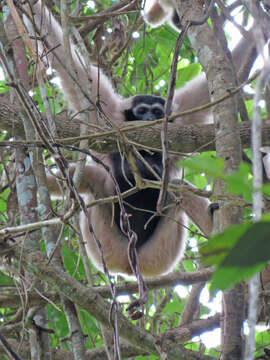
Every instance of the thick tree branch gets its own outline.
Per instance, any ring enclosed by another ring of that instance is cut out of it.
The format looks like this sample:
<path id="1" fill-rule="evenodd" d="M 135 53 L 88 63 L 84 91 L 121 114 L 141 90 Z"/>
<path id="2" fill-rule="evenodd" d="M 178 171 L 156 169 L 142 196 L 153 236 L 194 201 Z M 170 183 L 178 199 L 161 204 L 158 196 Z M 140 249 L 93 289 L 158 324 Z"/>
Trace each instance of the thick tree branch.
<path id="1" fill-rule="evenodd" d="M 149 353 L 142 352 L 126 342 L 127 341 L 120 341 L 121 355 L 126 358 L 134 356 L 141 356 L 146 355 Z M 53 348 L 51 348 L 51 359 L 58 360 L 74 360 L 74 356 L 71 351 Z M 25 359 L 30 359 L 30 347 L 25 342 L 23 345 L 19 342 L 11 338 L 7 339 L 14 350 L 20 348 L 20 355 Z M 86 351 L 85 360 L 95 360 L 106 359 L 106 353 L 104 347 L 100 347 Z M 0 355 L 4 353 L 2 348 L 0 344 Z"/>
<path id="2" fill-rule="evenodd" d="M 203 270 L 186 273 L 187 272 L 181 272 L 175 271 L 169 274 L 157 277 L 153 279 L 146 280 L 145 282 L 149 290 L 157 289 L 162 288 L 173 287 L 177 285 L 189 285 L 207 281 L 210 279 L 214 270 L 211 268 L 203 269 Z M 29 295 L 29 306 L 35 306 L 37 305 L 44 306 L 49 303 L 53 303 L 57 304 L 60 302 L 60 298 L 58 294 L 52 293 L 45 293 L 41 295 L 40 293 L 31 292 Z M 117 295 L 130 295 L 136 293 L 138 290 L 138 286 L 136 282 L 132 282 L 128 281 L 130 282 L 125 282 L 115 285 Z M 21 297 L 17 293 L 6 295 L 0 296 L 0 305 L 9 304 L 9 308 L 18 308 L 21 304 Z M 109 285 L 106 286 L 99 286 L 95 287 L 95 291 L 104 298 L 111 298 L 111 291 Z"/>
<path id="3" fill-rule="evenodd" d="M 215 150 L 215 133 L 213 125 L 198 125 L 182 126 L 172 123 L 168 125 L 169 150 L 184 153 L 189 153 Z M 75 144 L 84 138 L 90 139 L 90 149 L 104 153 L 117 150 L 116 138 L 118 140 L 118 134 L 117 130 L 107 131 L 96 133 L 90 133 L 81 138 L 79 135 L 79 124 L 71 121 L 66 117 L 62 115 L 57 118 L 58 133 L 61 138 L 55 140 L 61 144 Z M 153 125 L 148 122 L 134 122 L 132 126 L 124 124 L 121 128 L 131 142 L 147 147 L 161 149 L 160 136 L 161 125 Z M 23 131 L 22 123 L 16 105 L 11 109 L 5 100 L 2 104 L 0 98 L 0 127 L 9 131 L 10 135 L 22 135 Z M 238 126 L 243 148 L 250 148 L 251 135 L 250 122 L 238 123 Z M 270 125 L 265 121 L 262 132 L 262 142 L 263 146 L 270 145 Z M 11 143 L 1 141 L 0 146 L 4 146 L 11 145 Z M 155 124 L 161 121 L 156 121 Z"/>

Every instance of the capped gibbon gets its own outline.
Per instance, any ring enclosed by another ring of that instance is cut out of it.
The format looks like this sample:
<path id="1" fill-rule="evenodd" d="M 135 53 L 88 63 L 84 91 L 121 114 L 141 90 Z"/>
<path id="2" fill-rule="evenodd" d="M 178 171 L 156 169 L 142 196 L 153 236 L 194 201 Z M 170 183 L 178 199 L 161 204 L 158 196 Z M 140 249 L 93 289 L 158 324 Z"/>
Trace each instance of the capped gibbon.
<path id="1" fill-rule="evenodd" d="M 128 214 L 130 226 L 137 236 L 136 246 L 140 271 L 144 276 L 149 277 L 166 273 L 173 269 L 182 257 L 185 246 L 187 234 L 187 215 L 205 235 L 210 235 L 212 228 L 212 216 L 211 212 L 214 208 L 209 206 L 209 200 L 189 193 L 182 194 L 179 205 L 173 207 L 161 216 L 152 216 L 155 212 L 159 195 L 159 189 L 148 188 L 140 190 L 124 199 L 125 210 Z M 128 247 L 129 241 L 127 237 L 121 230 L 121 209 L 117 202 L 113 207 L 107 204 L 91 207 L 88 211 L 96 235 L 102 245 L 103 252 L 106 264 L 111 273 L 121 273 L 131 275 L 131 270 L 128 257 Z M 95 199 L 104 198 L 116 194 L 115 185 L 105 169 L 100 165 L 94 163 L 85 167 L 83 179 L 78 190 L 83 196 L 88 205 Z M 132 98 L 130 108 L 124 110 L 123 114 L 125 121 L 140 120 L 154 120 L 164 117 L 164 98 L 148 95 L 139 95 Z M 101 160 L 112 169 L 115 178 L 122 193 L 135 186 L 134 176 L 126 159 L 122 160 L 121 153 L 115 152 L 107 155 L 100 155 Z M 136 158 L 136 165 L 141 177 L 150 180 L 156 180 L 162 176 L 162 154 L 144 150 L 140 150 L 140 154 L 154 172 L 154 174 L 140 159 Z M 100 253 L 96 243 L 89 231 L 87 219 L 82 212 L 80 222 L 82 234 L 87 246 L 88 255 L 94 264 L 99 270 L 103 270 Z M 55 176 L 49 176 L 48 180 L 50 192 L 55 195 L 59 194 L 59 189 Z M 177 179 L 177 171 L 172 162 L 170 173 L 171 180 Z M 168 193 L 167 204 L 173 203 Z M 112 216 L 114 221 L 112 227 Z M 71 171 L 75 171 L 72 166 Z"/>
<path id="2" fill-rule="evenodd" d="M 136 249 L 141 273 L 147 277 L 165 274 L 172 270 L 182 257 L 184 252 L 187 234 L 187 221 L 188 217 L 206 236 L 211 234 L 212 226 L 211 206 L 209 200 L 190 193 L 181 194 L 179 202 L 174 206 L 168 207 L 162 216 L 154 216 L 159 195 L 159 189 L 146 188 L 139 191 L 123 199 L 126 212 L 128 213 L 131 228 L 137 235 Z M 165 100 L 160 97 L 149 95 L 137 95 L 126 99 L 116 93 L 109 79 L 92 64 L 87 72 L 74 45 L 71 41 L 71 49 L 73 61 L 76 72 L 76 78 L 82 89 L 87 89 L 91 87 L 91 101 L 94 106 L 99 99 L 99 107 L 91 106 L 89 117 L 92 123 L 102 125 L 108 120 L 117 125 L 127 121 L 141 120 L 148 121 L 164 117 L 164 110 Z M 121 273 L 130 275 L 132 271 L 128 260 L 128 239 L 121 229 L 121 211 L 119 204 L 105 204 L 87 208 L 95 234 L 101 243 L 106 264 L 111 273 Z M 80 112 L 82 108 L 74 84 L 74 80 L 67 72 L 63 62 L 65 58 L 62 29 L 46 7 L 42 7 L 40 0 L 34 5 L 35 23 L 38 28 L 42 22 L 39 38 L 47 40 L 40 47 L 44 47 L 51 66 L 56 70 L 61 80 L 62 88 L 66 99 L 71 109 L 75 112 Z M 94 200 L 108 197 L 116 194 L 115 184 L 105 168 L 94 162 L 85 166 L 83 177 L 78 190 L 84 197 L 86 204 L 90 204 Z M 210 101 L 205 75 L 200 75 L 182 88 L 175 91 L 172 108 L 173 114 L 206 104 Z M 111 168 L 121 192 L 128 190 L 135 184 L 134 176 L 126 158 L 122 159 L 121 153 L 116 152 L 105 155 L 101 154 L 94 154 Z M 139 150 L 144 162 L 136 156 L 136 165 L 141 177 L 151 180 L 156 180 L 161 177 L 163 168 L 161 153 Z M 103 270 L 99 249 L 89 230 L 86 216 L 82 213 L 80 219 L 81 229 L 89 257 L 94 264 L 99 270 Z M 175 121 L 182 124 L 204 124 L 210 122 L 212 116 L 210 110 L 204 110 L 182 117 L 178 117 Z M 48 175 L 48 184 L 50 192 L 55 195 L 59 195 L 59 187 L 55 176 Z M 179 178 L 179 171 L 171 158 L 170 171 L 170 181 Z M 174 204 L 168 192 L 166 204 Z M 75 166 L 71 165 L 70 172 L 74 172 Z"/>

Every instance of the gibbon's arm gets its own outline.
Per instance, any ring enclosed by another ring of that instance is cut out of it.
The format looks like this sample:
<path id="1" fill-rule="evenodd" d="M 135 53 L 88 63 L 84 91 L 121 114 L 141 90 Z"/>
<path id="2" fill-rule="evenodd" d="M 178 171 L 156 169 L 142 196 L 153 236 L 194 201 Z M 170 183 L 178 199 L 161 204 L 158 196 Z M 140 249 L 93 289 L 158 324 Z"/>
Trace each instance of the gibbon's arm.
<path id="1" fill-rule="evenodd" d="M 190 195 L 182 194 L 182 199 L 178 207 L 171 209 L 164 217 L 153 235 L 137 252 L 141 271 L 144 276 L 154 276 L 168 273 L 168 272 L 172 271 L 182 258 L 185 250 L 187 236 L 188 222 L 188 217 L 192 222 L 193 224 L 202 231 L 205 236 L 211 236 L 213 229 L 213 217 L 210 210 L 210 200 L 191 194 Z"/>
<path id="2" fill-rule="evenodd" d="M 65 62 L 66 56 L 63 45 L 63 33 L 60 25 L 54 18 L 46 7 L 42 5 L 41 0 L 39 0 L 34 7 L 34 18 L 36 26 L 41 32 L 41 37 L 46 38 L 43 44 L 39 43 L 39 50 L 44 56 L 44 49 L 51 66 L 57 71 L 60 78 L 64 94 L 70 108 L 75 112 L 82 110 L 82 105 L 78 104 L 78 99 L 73 80 L 65 69 Z M 111 83 L 105 75 L 95 66 L 91 66 L 90 71 L 86 71 L 82 57 L 71 40 L 70 47 L 76 75 L 76 79 L 85 93 L 89 94 L 91 88 L 91 100 L 95 106 L 98 101 L 101 107 L 107 117 L 117 123 L 124 121 L 122 109 L 124 99 L 115 92 Z M 97 111 L 91 111 L 91 122 L 95 122 L 99 116 Z M 26 25 L 29 23 L 26 20 Z"/>
<path id="3" fill-rule="evenodd" d="M 174 95 L 172 111 L 173 114 L 179 113 L 188 110 L 204 105 L 210 102 L 207 80 L 205 74 L 203 72 L 192 80 L 187 82 L 183 87 L 176 90 Z M 256 43 L 250 39 L 252 34 L 250 30 L 250 37 L 246 38 L 242 38 L 238 44 L 232 52 L 232 57 L 235 69 L 240 83 L 244 82 L 248 77 L 251 69 L 257 56 Z M 195 124 L 202 124 L 211 123 L 213 120 L 211 109 L 208 109 L 198 112 L 178 118 L 175 121 L 184 125 Z"/>
<path id="4" fill-rule="evenodd" d="M 185 84 L 183 87 L 176 90 L 173 99 L 172 114 L 176 114 L 188 110 L 204 105 L 210 102 L 210 97 L 209 95 L 207 81 L 204 73 L 201 74 Z M 205 124 L 213 122 L 212 113 L 210 109 L 206 109 L 201 111 L 189 114 L 176 119 L 175 122 L 181 123 L 182 125 L 199 124 Z"/>

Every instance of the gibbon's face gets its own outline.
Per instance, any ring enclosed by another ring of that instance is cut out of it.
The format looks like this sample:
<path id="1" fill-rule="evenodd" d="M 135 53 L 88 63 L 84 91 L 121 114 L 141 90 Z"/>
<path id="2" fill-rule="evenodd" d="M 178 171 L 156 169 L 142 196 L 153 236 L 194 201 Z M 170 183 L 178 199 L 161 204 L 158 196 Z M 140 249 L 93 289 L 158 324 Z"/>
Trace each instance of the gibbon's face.
<path id="1" fill-rule="evenodd" d="M 165 100 L 162 98 L 157 96 L 147 95 L 139 95 L 134 98 L 132 106 L 133 119 L 147 121 L 149 121 L 163 118 L 164 116 L 164 110 Z"/>

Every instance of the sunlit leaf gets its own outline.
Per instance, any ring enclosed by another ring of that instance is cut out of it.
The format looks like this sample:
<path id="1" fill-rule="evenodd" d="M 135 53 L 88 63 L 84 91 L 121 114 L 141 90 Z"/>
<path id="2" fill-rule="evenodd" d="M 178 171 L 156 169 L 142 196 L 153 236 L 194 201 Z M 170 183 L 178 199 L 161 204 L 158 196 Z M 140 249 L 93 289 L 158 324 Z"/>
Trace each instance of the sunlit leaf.
<path id="1" fill-rule="evenodd" d="M 0 272 L 0 286 L 13 286 L 14 284 L 14 282 L 12 278 L 11 278 L 7 275 L 1 271 Z"/>
<path id="2" fill-rule="evenodd" d="M 263 269 L 265 265 L 270 258 L 270 222 L 264 221 L 252 224 L 244 224 L 227 229 L 224 233 L 217 236 L 211 239 L 208 244 L 204 245 L 200 250 L 201 254 L 206 256 L 205 260 L 207 264 L 219 265 L 212 278 L 211 287 L 211 292 L 212 294 L 218 289 L 224 290 L 245 279 L 249 278 L 257 272 Z"/>
<path id="3" fill-rule="evenodd" d="M 221 265 L 214 273 L 211 280 L 210 293 L 212 296 L 218 290 L 224 290 L 232 287 L 233 285 L 251 277 L 258 272 L 262 270 L 265 266 L 265 264 L 257 264 L 257 265 L 244 268 L 245 267 L 227 267 L 229 266 L 224 267 Z"/>
<path id="4" fill-rule="evenodd" d="M 239 240 L 232 250 L 228 254 L 221 264 L 222 267 L 248 267 L 263 263 L 270 259 L 270 222 L 259 222 L 252 225 L 245 233 L 240 236 Z"/>
<path id="5" fill-rule="evenodd" d="M 228 228 L 223 232 L 209 239 L 206 244 L 200 247 L 199 251 L 203 258 L 204 262 L 208 265 L 219 265 L 227 255 L 232 248 L 236 245 L 240 238 L 252 225 L 251 223 L 246 223 L 244 224 L 232 226 Z"/>
<path id="6" fill-rule="evenodd" d="M 196 170 L 196 172 L 203 173 L 205 172 L 208 175 L 214 178 L 219 179 L 224 177 L 224 173 L 223 171 L 224 167 L 224 163 L 222 159 L 214 157 L 215 156 L 211 155 L 207 157 L 200 155 L 197 156 L 192 158 L 191 158 L 183 160 L 180 162 L 181 166 Z"/>
<path id="7" fill-rule="evenodd" d="M 237 172 L 230 174 L 225 176 L 225 181 L 227 184 L 227 188 L 228 192 L 238 195 L 242 196 L 245 200 L 250 202 L 252 199 L 252 178 L 250 172 L 250 167 L 249 165 L 245 163 L 241 163 L 239 168 Z"/>

